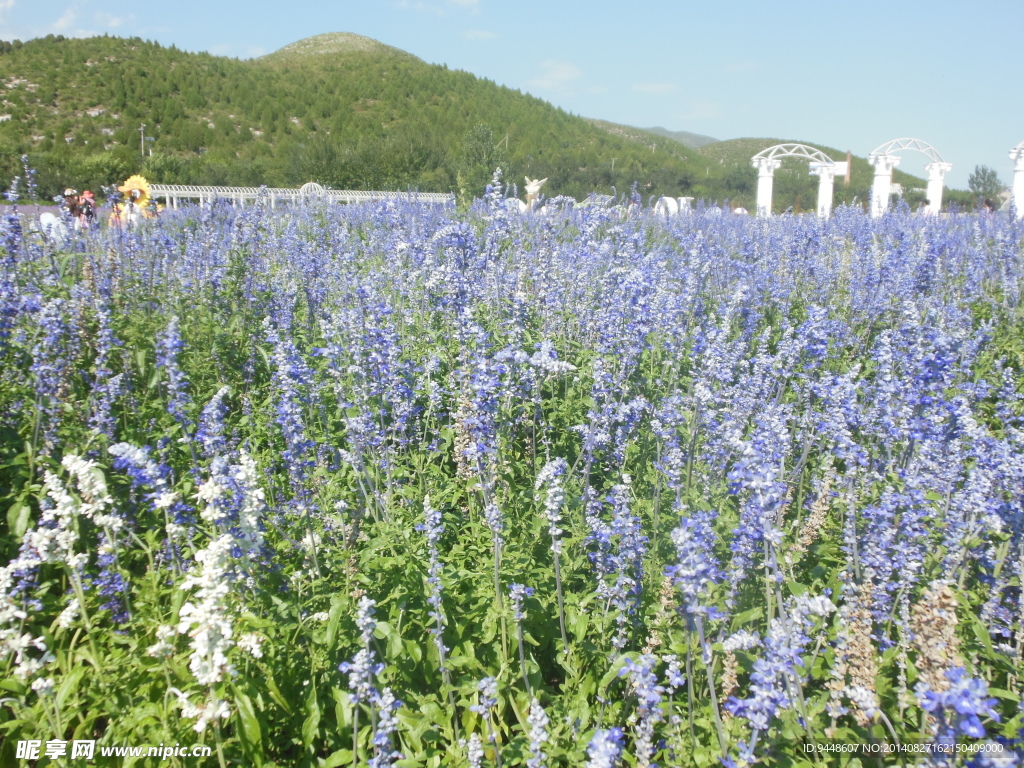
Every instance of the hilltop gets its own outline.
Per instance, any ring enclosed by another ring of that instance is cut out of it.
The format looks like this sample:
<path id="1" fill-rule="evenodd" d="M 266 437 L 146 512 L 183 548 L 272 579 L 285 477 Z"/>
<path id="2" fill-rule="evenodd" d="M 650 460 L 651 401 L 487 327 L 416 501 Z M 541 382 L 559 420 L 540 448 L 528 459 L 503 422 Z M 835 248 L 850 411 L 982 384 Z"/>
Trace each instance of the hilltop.
<path id="1" fill-rule="evenodd" d="M 261 58 L 262 62 L 281 62 L 294 61 L 313 56 L 343 56 L 349 54 L 370 54 L 396 56 L 406 56 L 421 62 L 418 58 L 404 51 L 384 44 L 371 38 L 347 32 L 337 32 L 318 35 L 297 41 Z"/>

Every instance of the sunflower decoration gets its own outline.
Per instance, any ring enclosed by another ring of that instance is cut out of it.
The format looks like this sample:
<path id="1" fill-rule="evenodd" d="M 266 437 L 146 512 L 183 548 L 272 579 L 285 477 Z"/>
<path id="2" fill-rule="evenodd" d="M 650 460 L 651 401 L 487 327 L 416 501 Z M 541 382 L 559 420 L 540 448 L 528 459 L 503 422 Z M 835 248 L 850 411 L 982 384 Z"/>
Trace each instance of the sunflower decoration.
<path id="1" fill-rule="evenodd" d="M 129 177 L 123 185 L 117 187 L 118 191 L 124 195 L 123 202 L 115 206 L 112 216 L 112 220 L 118 223 L 122 222 L 135 223 L 141 218 L 151 218 L 159 212 L 159 207 L 150 197 L 150 185 L 144 177 L 136 174 Z"/>

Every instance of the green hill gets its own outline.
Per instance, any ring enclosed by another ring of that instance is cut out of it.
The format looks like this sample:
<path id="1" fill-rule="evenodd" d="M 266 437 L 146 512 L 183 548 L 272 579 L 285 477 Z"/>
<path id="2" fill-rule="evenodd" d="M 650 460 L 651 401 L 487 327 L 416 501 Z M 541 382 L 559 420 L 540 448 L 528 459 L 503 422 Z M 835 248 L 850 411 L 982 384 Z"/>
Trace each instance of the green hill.
<path id="1" fill-rule="evenodd" d="M 637 181 L 643 199 L 665 194 L 734 202 L 752 209 L 756 176 L 749 164 L 749 141 L 713 143 L 696 151 L 680 142 L 680 135 L 663 135 L 574 116 L 539 99 L 464 72 L 428 64 L 410 54 L 357 34 L 335 33 L 306 38 L 256 60 L 240 60 L 184 51 L 135 38 L 98 37 L 79 40 L 53 36 L 25 42 L 0 42 L 0 187 L 21 171 L 21 154 L 37 169 L 40 197 L 51 197 L 67 186 L 100 190 L 140 171 L 153 182 L 257 186 L 297 186 L 312 180 L 333 188 L 437 191 L 481 195 L 496 166 L 505 170 L 505 179 L 522 187 L 524 176 L 548 178 L 545 194 L 583 197 L 592 192 L 626 191 Z M 810 208 L 814 180 L 783 168 L 777 177 L 776 205 Z M 866 199 L 867 183 L 855 167 L 855 182 L 844 199 Z"/>
<path id="2" fill-rule="evenodd" d="M 411 55 L 356 34 L 332 34 L 302 40 L 260 59 L 245 61 L 185 52 L 138 39 L 49 37 L 24 43 L 0 43 L 1 114 L 10 116 L 0 124 L 0 171 L 8 178 L 20 169 L 19 156 L 25 152 L 38 170 L 41 194 L 50 196 L 66 186 L 101 188 L 139 171 L 155 182 L 291 186 L 313 180 L 336 188 L 482 192 L 495 167 L 502 166 L 506 179 L 522 186 L 524 175 L 549 178 L 544 193 L 583 196 L 592 191 L 626 190 L 637 180 L 642 194 L 684 194 L 691 188 L 699 161 L 691 150 L 676 144 L 656 149 L 606 132 L 539 99 L 463 72 L 425 63 Z M 145 159 L 140 152 L 142 123 L 147 138 Z"/>

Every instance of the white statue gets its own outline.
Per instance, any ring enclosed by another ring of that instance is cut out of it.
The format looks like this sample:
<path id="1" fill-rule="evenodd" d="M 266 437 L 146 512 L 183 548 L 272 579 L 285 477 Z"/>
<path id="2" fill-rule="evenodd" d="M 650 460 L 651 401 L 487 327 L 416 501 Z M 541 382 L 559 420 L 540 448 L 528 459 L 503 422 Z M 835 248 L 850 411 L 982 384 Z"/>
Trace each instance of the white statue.
<path id="1" fill-rule="evenodd" d="M 526 185 L 526 210 L 529 211 L 533 210 L 535 203 L 537 197 L 543 184 L 547 181 L 547 178 L 536 180 L 531 180 L 528 176 L 525 177 Z"/>

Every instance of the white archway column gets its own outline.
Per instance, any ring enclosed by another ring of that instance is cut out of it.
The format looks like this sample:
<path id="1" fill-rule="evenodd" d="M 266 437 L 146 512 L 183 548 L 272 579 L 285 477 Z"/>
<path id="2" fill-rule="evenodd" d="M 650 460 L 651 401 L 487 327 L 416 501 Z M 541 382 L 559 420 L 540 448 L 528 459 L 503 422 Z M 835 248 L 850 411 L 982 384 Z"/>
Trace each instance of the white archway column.
<path id="1" fill-rule="evenodd" d="M 1012 197 L 1016 211 L 1016 215 L 1018 219 L 1024 217 L 1024 141 L 1010 152 L 1009 156 L 1015 162 L 1014 174 L 1012 188 Z"/>
<path id="2" fill-rule="evenodd" d="M 772 208 L 773 179 L 774 171 L 782 165 L 780 160 L 764 157 L 754 157 L 751 164 L 758 170 L 758 178 L 756 204 L 758 217 L 770 217 Z"/>
<path id="3" fill-rule="evenodd" d="M 817 215 L 824 218 L 829 218 L 831 212 L 833 195 L 834 181 L 836 173 L 836 168 L 834 165 L 830 166 L 821 165 L 817 167 L 812 166 L 810 173 L 819 177 L 817 208 Z"/>
<path id="4" fill-rule="evenodd" d="M 951 163 L 943 162 L 934 162 L 925 166 L 925 170 L 928 171 L 928 177 L 926 191 L 929 204 L 926 210 L 929 214 L 938 214 L 941 209 L 945 175 L 952 167 Z"/>
<path id="5" fill-rule="evenodd" d="M 892 185 L 892 170 L 899 165 L 901 158 L 894 155 L 882 154 L 884 155 L 869 155 L 868 161 L 875 169 L 874 180 L 871 193 L 871 217 L 876 218 L 882 216 L 888 209 Z"/>

